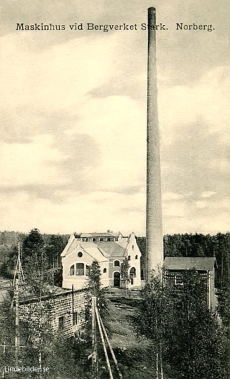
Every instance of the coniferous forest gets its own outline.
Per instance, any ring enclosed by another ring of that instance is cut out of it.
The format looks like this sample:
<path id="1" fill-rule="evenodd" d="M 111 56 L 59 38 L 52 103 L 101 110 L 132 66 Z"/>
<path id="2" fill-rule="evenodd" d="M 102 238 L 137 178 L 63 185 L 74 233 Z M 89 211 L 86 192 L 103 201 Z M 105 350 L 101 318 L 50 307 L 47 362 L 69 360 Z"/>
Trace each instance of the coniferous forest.
<path id="1" fill-rule="evenodd" d="M 215 287 L 217 288 L 221 311 L 226 305 L 226 293 L 230 285 L 230 233 L 219 233 L 215 235 L 193 234 L 177 234 L 164 236 L 164 256 L 187 257 L 216 257 L 217 266 L 216 268 Z M 12 231 L 6 231 L 0 232 L 0 275 L 8 277 L 12 276 L 12 271 L 15 266 L 17 254 L 17 244 L 19 237 L 23 242 L 25 256 L 31 253 L 31 245 L 38 243 L 44 244 L 44 248 L 47 262 L 49 268 L 56 268 L 61 267 L 60 255 L 68 240 L 69 235 L 59 235 L 40 234 L 39 229 L 34 229 L 28 234 L 24 234 Z M 141 263 L 142 278 L 144 278 L 145 261 L 146 253 L 146 241 L 145 237 L 137 237 L 137 242 L 142 254 Z M 61 285 L 61 276 L 57 273 L 57 284 Z"/>
<path id="2" fill-rule="evenodd" d="M 162 287 L 158 277 L 153 278 L 140 294 L 139 300 L 127 299 L 127 291 L 124 299 L 115 299 L 115 306 L 111 303 L 102 315 L 109 335 L 117 334 L 117 328 L 121 338 L 127 339 L 124 323 L 126 318 L 133 329 L 129 338 L 129 348 L 117 347 L 115 350 L 124 379 L 128 378 L 131 372 L 134 379 L 147 379 L 148 377 L 170 379 L 228 379 L 230 371 L 228 359 L 230 348 L 229 326 L 230 303 L 230 233 L 223 234 L 219 233 L 215 236 L 199 234 L 183 234 L 165 235 L 164 240 L 164 256 L 207 257 L 216 257 L 216 292 L 218 299 L 218 311 L 214 314 L 208 311 L 206 305 L 202 303 L 202 285 L 192 272 L 187 274 L 183 279 L 184 283 L 184 291 L 178 295 L 169 287 Z M 12 279 L 18 252 L 18 239 L 22 244 L 22 264 L 33 293 L 41 295 L 46 289 L 46 284 L 61 286 L 61 264 L 60 255 L 68 240 L 69 235 L 55 235 L 41 234 L 38 229 L 33 229 L 27 234 L 22 234 L 15 232 L 0 232 L 0 277 Z M 68 343 L 59 336 L 53 339 L 46 325 L 42 343 L 41 353 L 46 364 L 51 366 L 54 359 L 57 364 L 55 375 L 58 379 L 67 378 L 71 379 L 76 376 L 80 379 L 91 378 L 91 372 L 88 368 L 88 360 L 91 350 L 90 312 L 91 306 L 90 294 L 88 301 L 88 320 L 84 331 L 85 335 L 84 339 L 68 341 Z M 2 304 L 1 318 L 8 321 L 2 332 L 2 337 L 14 340 L 13 326 L 14 322 L 12 312 L 7 304 Z M 97 288 L 97 293 L 91 294 L 98 297 L 103 305 L 107 303 L 100 288 L 100 270 L 95 261 L 89 280 L 89 288 Z M 144 273 L 146 255 L 145 251 L 146 241 L 145 237 L 137 237 L 137 242 L 142 254 L 141 263 L 142 272 Z M 105 368 L 105 363 L 101 349 L 101 369 L 98 373 L 98 378 L 108 378 Z M 37 353 L 31 348 L 26 360 L 31 360 L 31 365 L 37 358 Z M 41 272 L 43 282 L 32 271 L 37 267 Z M 120 303 L 121 322 L 115 314 Z M 7 358 L 10 363 L 12 359 L 12 354 Z M 29 334 L 27 326 L 25 334 Z M 97 287 L 91 285 L 97 283 Z"/>

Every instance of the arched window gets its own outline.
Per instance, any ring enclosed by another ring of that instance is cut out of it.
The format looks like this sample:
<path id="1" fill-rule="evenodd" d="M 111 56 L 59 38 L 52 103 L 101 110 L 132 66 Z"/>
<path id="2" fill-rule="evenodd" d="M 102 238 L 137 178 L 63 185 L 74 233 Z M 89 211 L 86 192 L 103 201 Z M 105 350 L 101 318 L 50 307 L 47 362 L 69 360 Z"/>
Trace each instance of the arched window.
<path id="1" fill-rule="evenodd" d="M 130 254 L 128 257 L 128 260 L 132 259 L 131 258 Z"/>
<path id="2" fill-rule="evenodd" d="M 103 270 L 103 273 L 106 273 L 107 271 L 107 269 L 105 267 Z"/>
<path id="3" fill-rule="evenodd" d="M 120 266 L 120 261 L 116 260 L 115 262 L 114 260 L 114 266 Z"/>
<path id="4" fill-rule="evenodd" d="M 135 259 L 138 259 L 138 255 L 135 255 Z"/>
<path id="5" fill-rule="evenodd" d="M 84 275 L 84 263 L 76 263 L 76 275 L 80 275 L 78 276 Z"/>
<path id="6" fill-rule="evenodd" d="M 86 270 L 85 275 L 88 276 L 89 276 L 90 272 L 90 268 L 87 264 L 86 266 Z"/>
<path id="7" fill-rule="evenodd" d="M 73 264 L 70 268 L 70 275 L 74 275 L 74 266 Z"/>
<path id="8" fill-rule="evenodd" d="M 133 266 L 130 270 L 130 277 L 136 277 L 136 268 L 134 267 Z"/>

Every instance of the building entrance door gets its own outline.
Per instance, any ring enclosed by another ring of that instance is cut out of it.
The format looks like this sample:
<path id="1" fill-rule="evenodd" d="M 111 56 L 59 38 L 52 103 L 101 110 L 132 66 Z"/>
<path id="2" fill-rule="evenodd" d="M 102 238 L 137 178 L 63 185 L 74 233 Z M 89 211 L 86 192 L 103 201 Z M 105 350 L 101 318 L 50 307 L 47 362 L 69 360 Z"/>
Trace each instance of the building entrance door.
<path id="1" fill-rule="evenodd" d="M 120 287 L 120 273 L 118 272 L 114 272 L 114 287 Z"/>
<path id="2" fill-rule="evenodd" d="M 136 276 L 136 268 L 134 267 L 133 266 L 130 270 L 130 279 L 131 285 L 134 285 L 134 279 Z"/>

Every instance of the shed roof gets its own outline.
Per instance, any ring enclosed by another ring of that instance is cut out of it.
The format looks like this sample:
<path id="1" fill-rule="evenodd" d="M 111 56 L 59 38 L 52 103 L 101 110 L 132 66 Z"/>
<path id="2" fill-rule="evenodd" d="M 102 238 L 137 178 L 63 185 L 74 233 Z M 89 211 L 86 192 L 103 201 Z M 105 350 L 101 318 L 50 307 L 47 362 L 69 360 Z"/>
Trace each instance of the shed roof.
<path id="1" fill-rule="evenodd" d="M 216 258 L 214 257 L 166 257 L 164 261 L 163 267 L 166 269 L 173 270 L 190 270 L 194 269 L 202 271 L 211 271 L 213 270 L 215 265 L 216 265 Z"/>

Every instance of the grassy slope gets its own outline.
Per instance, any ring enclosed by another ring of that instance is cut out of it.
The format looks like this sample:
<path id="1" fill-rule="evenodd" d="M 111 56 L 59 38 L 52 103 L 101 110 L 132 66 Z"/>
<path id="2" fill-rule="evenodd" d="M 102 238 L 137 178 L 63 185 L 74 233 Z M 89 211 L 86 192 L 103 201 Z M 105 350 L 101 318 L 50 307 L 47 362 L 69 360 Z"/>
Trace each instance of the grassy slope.
<path id="1" fill-rule="evenodd" d="M 135 306 L 130 305 L 124 300 L 120 299 L 116 301 L 110 302 L 110 319 L 109 323 L 112 333 L 111 343 L 113 348 L 124 378 L 141 379 L 149 379 L 150 377 L 154 378 L 154 374 L 152 366 L 151 347 L 149 341 L 144 338 L 138 338 L 135 333 L 133 322 L 136 310 Z"/>

